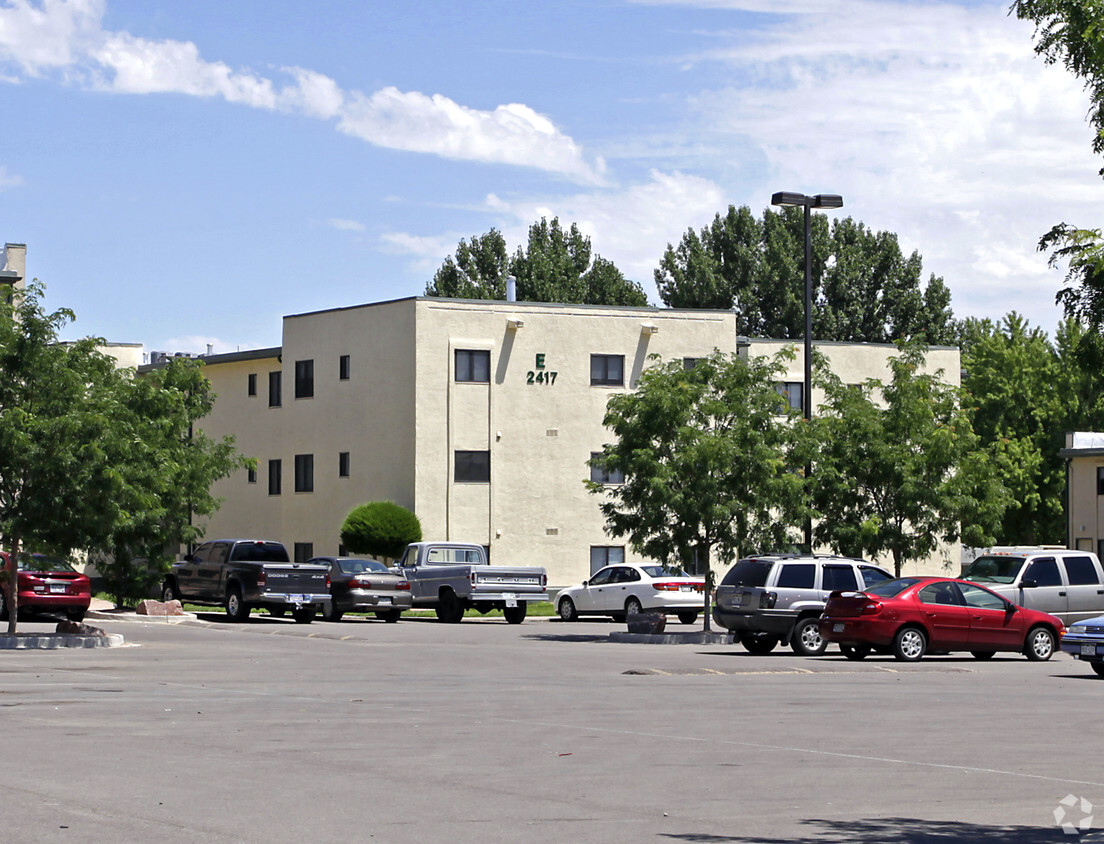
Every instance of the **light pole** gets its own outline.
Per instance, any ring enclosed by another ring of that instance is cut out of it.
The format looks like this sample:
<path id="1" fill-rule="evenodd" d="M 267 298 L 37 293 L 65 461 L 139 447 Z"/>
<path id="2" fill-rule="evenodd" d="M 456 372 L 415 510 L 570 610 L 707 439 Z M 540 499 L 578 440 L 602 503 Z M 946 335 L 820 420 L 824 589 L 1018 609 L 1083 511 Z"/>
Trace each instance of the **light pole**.
<path id="1" fill-rule="evenodd" d="M 822 194 L 811 196 L 793 192 L 778 192 L 772 195 L 771 205 L 786 207 L 802 207 L 804 211 L 804 378 L 802 398 L 803 413 L 806 420 L 811 420 L 812 358 L 812 257 L 811 234 L 811 209 L 839 208 L 843 206 L 843 199 L 840 195 Z M 805 527 L 805 541 L 810 554 L 813 550 L 811 521 L 807 519 Z M 806 466 L 806 477 L 811 473 L 811 467 Z"/>

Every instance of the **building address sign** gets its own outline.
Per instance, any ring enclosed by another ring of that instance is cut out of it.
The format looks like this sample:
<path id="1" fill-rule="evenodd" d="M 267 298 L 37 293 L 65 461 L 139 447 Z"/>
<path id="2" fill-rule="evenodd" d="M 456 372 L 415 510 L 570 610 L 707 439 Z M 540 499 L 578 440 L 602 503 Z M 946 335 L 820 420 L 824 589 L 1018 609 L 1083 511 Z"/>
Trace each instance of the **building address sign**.
<path id="1" fill-rule="evenodd" d="M 558 374 L 556 371 L 551 371 L 546 369 L 546 353 L 537 353 L 535 356 L 535 362 L 534 369 L 526 372 L 526 383 L 530 385 L 539 384 L 550 386 L 554 383 Z"/>

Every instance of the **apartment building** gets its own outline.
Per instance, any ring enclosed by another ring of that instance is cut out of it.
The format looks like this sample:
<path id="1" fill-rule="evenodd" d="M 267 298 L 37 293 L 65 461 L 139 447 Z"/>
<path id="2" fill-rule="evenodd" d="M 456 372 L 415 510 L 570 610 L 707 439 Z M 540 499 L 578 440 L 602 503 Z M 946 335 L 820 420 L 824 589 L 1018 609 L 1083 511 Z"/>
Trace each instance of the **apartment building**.
<path id="1" fill-rule="evenodd" d="M 732 312 L 437 299 L 419 297 L 285 316 L 281 347 L 205 357 L 205 372 L 218 398 L 202 426 L 211 436 L 234 435 L 242 452 L 258 460 L 256 471 L 242 471 L 219 482 L 213 491 L 225 501 L 205 526 L 207 536 L 259 536 L 282 540 L 300 558 L 341 552 L 339 530 L 349 510 L 363 502 L 388 499 L 415 511 L 427 538 L 475 541 L 488 547 L 494 562 L 545 565 L 552 585 L 576 583 L 607 562 L 640 559 L 623 540 L 607 535 L 598 497 L 586 492 L 587 460 L 610 439 L 602 421 L 610 395 L 630 390 L 653 354 L 665 359 L 705 357 L 716 349 L 748 355 L 771 355 L 788 342 L 740 338 Z M 892 345 L 817 343 L 844 382 L 857 383 L 869 377 L 888 378 Z M 959 350 L 937 347 L 929 352 L 929 367 L 958 384 Z M 800 405 L 803 375 L 800 347 L 781 388 L 795 405 Z M 942 553 L 915 570 L 942 571 Z M 958 548 L 945 551 L 957 560 Z"/>

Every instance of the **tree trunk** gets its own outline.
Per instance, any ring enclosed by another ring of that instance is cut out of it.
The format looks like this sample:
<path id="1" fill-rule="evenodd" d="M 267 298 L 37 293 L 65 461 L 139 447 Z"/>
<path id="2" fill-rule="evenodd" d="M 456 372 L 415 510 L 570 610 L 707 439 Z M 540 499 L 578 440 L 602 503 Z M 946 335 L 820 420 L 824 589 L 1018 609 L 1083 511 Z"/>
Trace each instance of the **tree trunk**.
<path id="1" fill-rule="evenodd" d="M 9 554 L 8 563 L 7 581 L 5 585 L 8 597 L 8 634 L 17 634 L 18 607 L 18 570 L 17 559 L 19 551 L 19 537 L 13 537 Z"/>

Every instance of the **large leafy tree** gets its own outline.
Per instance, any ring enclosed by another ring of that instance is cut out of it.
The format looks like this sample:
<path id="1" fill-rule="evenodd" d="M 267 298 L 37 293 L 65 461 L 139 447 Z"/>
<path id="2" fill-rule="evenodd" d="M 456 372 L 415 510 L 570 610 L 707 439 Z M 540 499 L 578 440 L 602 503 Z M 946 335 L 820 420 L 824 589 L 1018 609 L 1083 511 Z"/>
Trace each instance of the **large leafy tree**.
<path id="1" fill-rule="evenodd" d="M 1015 0 L 1010 9 L 1018 18 L 1035 23 L 1035 50 L 1049 64 L 1060 63 L 1083 80 L 1090 97 L 1089 124 L 1095 131 L 1091 147 L 1096 154 L 1104 153 L 1104 11 L 1099 0 Z M 1040 251 L 1050 251 L 1050 265 L 1067 262 L 1066 286 L 1055 297 L 1068 316 L 1080 319 L 1099 331 L 1104 328 L 1104 239 L 1099 228 L 1080 228 L 1063 222 L 1053 227 L 1039 242 Z"/>
<path id="2" fill-rule="evenodd" d="M 610 397 L 604 422 L 614 439 L 588 464 L 610 475 L 623 476 L 625 482 L 611 486 L 588 480 L 588 490 L 604 498 L 601 507 L 611 535 L 627 537 L 636 552 L 660 560 L 707 566 L 714 554 L 727 560 L 740 551 L 789 547 L 800 540 L 800 527 L 807 515 L 801 470 L 807 456 L 806 426 L 781 397 L 774 386 L 782 377 L 789 350 L 774 358 L 747 359 L 717 351 L 687 370 L 681 360 L 653 364 L 642 373 L 637 391 Z"/>
<path id="3" fill-rule="evenodd" d="M 670 307 L 732 309 L 737 313 L 737 330 L 750 336 L 796 338 L 804 336 L 804 218 L 802 209 L 766 210 L 761 221 L 755 218 L 748 206 L 730 206 L 725 215 L 717 214 L 711 224 L 699 231 L 689 230 L 677 246 L 668 245 L 654 276 L 661 299 Z M 917 339 L 933 345 L 954 342 L 954 327 L 949 290 L 940 278 L 932 276 L 922 285 L 922 259 L 917 252 L 904 256 L 894 233 L 875 232 L 850 218 L 831 222 L 819 213 L 811 220 L 812 274 L 814 299 L 813 332 L 816 339 L 858 342 L 888 342 Z"/>
<path id="4" fill-rule="evenodd" d="M 517 279 L 517 297 L 519 301 L 550 302 L 581 304 L 647 306 L 647 297 L 640 285 L 627 279 L 613 263 L 593 253 L 590 239 L 582 234 L 574 222 L 566 231 L 556 217 L 549 221 L 543 218 L 530 227 L 526 247 L 518 247 L 513 257 L 509 256 L 504 237 L 495 229 L 470 241 L 461 240 L 454 257 L 448 257 L 426 288 L 425 296 L 502 300 L 506 298 L 507 278 L 512 275 Z"/>
<path id="5" fill-rule="evenodd" d="M 15 589 L 15 560 L 21 549 L 109 551 L 119 546 L 144 549 L 188 534 L 189 510 L 180 504 L 185 498 L 194 503 L 193 512 L 209 512 L 216 504 L 207 491 L 211 482 L 241 464 L 228 441 L 215 444 L 196 435 L 183 442 L 190 425 L 210 405 L 195 398 L 201 384 L 181 370 L 175 371 L 194 392 L 189 406 L 182 390 L 157 379 L 145 384 L 116 369 L 114 360 L 96 349 L 104 341 L 89 337 L 73 343 L 59 343 L 58 331 L 74 317 L 69 309 L 47 312 L 42 305 L 43 288 L 36 282 L 15 293 L 12 304 L 0 304 L 0 543 L 9 553 L 9 566 L 3 585 L 9 613 L 9 632 L 16 632 L 19 595 Z"/>
<path id="6" fill-rule="evenodd" d="M 1004 505 L 1004 491 L 993 468 L 991 451 L 985 449 L 960 404 L 958 391 L 943 380 L 941 372 L 923 373 L 924 350 L 916 345 L 903 348 L 891 362 L 892 378 L 887 384 L 872 378 L 860 386 L 846 385 L 832 374 L 822 374 L 827 399 L 812 422 L 820 448 L 810 483 L 813 503 L 820 516 L 813 533 L 816 541 L 848 555 L 891 556 L 898 576 L 904 563 L 934 554 L 941 542 L 963 541 L 974 546 L 990 545 Z"/>
<path id="7" fill-rule="evenodd" d="M 162 579 L 166 565 L 173 559 L 177 546 L 194 542 L 202 535 L 195 518 L 212 514 L 221 502 L 210 493 L 212 482 L 254 462 L 239 455 L 231 437 L 214 440 L 195 424 L 212 410 L 214 398 L 200 361 L 174 357 L 163 367 L 136 378 L 128 372 L 118 372 L 114 397 L 118 422 L 112 427 L 104 445 L 116 475 L 116 497 L 119 503 L 107 556 L 96 562 L 116 602 L 122 605 L 144 596 Z"/>

